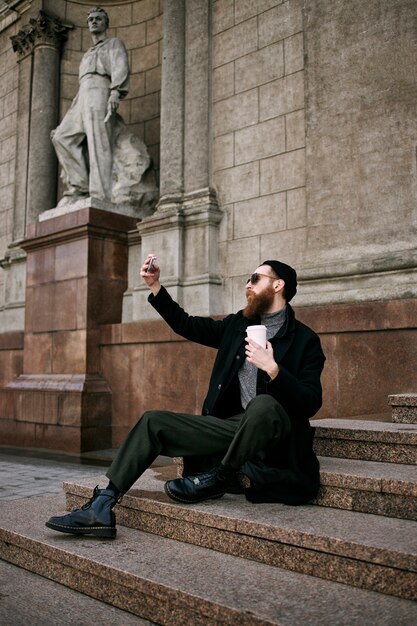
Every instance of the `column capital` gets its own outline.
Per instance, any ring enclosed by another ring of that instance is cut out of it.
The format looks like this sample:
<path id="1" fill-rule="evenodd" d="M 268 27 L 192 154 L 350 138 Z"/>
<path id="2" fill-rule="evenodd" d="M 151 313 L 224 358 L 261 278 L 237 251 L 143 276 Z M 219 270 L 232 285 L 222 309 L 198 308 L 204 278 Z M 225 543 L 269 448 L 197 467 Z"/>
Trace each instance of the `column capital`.
<path id="1" fill-rule="evenodd" d="M 56 18 L 49 17 L 44 11 L 39 11 L 37 17 L 30 19 L 28 24 L 21 29 L 17 34 L 11 37 L 13 50 L 19 55 L 19 60 L 27 56 L 38 46 L 50 46 L 59 50 L 67 37 L 67 31 L 74 27 L 69 24 L 65 24 Z"/>

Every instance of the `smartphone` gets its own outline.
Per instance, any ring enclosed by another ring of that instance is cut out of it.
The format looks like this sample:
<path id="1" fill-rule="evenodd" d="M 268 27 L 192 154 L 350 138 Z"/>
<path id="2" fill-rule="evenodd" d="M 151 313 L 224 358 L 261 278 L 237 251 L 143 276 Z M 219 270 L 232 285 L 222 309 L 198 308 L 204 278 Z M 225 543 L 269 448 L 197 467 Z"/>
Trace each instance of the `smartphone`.
<path id="1" fill-rule="evenodd" d="M 148 273 L 152 271 L 154 263 L 156 259 L 156 256 L 152 256 L 146 271 Z"/>

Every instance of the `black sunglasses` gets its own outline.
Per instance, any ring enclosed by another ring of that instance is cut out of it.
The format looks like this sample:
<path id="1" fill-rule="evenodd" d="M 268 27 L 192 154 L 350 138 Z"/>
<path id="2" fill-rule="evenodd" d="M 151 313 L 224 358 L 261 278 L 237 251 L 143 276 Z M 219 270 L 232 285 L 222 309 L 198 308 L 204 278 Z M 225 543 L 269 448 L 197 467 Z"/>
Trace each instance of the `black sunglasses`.
<path id="1" fill-rule="evenodd" d="M 254 285 L 259 281 L 262 276 L 266 277 L 272 280 L 277 280 L 277 278 L 275 277 L 271 277 L 271 276 L 255 272 L 247 279 L 246 284 L 250 283 Z"/>

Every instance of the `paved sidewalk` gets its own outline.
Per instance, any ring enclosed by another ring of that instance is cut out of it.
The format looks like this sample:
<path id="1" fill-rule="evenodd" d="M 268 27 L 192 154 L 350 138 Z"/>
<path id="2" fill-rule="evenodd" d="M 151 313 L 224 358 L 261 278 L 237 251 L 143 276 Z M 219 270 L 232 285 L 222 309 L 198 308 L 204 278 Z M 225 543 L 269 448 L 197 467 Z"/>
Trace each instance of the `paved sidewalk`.
<path id="1" fill-rule="evenodd" d="M 47 458 L 36 456 L 30 457 L 9 449 L 0 449 L 0 502 L 43 495 L 54 495 L 62 493 L 64 481 L 92 476 L 101 476 L 100 486 L 105 488 L 107 479 L 105 473 L 110 461 L 100 466 L 94 463 L 88 464 L 81 463 L 74 459 L 51 455 Z"/>
<path id="2" fill-rule="evenodd" d="M 82 459 L 57 453 L 40 452 L 5 448 L 0 447 L 0 502 L 44 495 L 54 495 L 63 493 L 63 482 L 93 476 L 97 476 L 101 488 L 105 488 L 108 482 L 105 474 L 117 450 L 107 450 L 90 453 L 88 457 Z M 173 462 L 167 457 L 159 456 L 151 466 L 155 467 L 169 465 Z"/>

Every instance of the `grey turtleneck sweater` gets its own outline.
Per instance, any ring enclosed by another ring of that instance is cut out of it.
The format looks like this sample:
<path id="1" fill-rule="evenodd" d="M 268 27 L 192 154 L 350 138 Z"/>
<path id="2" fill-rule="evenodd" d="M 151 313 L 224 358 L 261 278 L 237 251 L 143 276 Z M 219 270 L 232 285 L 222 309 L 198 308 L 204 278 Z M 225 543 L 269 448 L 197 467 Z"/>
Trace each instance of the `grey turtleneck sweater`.
<path id="1" fill-rule="evenodd" d="M 243 364 L 238 373 L 238 375 L 240 386 L 240 394 L 242 407 L 245 409 L 250 400 L 256 396 L 256 382 L 258 369 L 254 364 L 250 363 L 245 359 Z M 274 313 L 261 315 L 261 324 L 266 325 L 266 338 L 269 340 L 276 335 L 285 322 L 287 315 L 287 306 L 284 306 L 284 308 Z"/>

